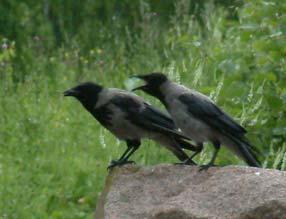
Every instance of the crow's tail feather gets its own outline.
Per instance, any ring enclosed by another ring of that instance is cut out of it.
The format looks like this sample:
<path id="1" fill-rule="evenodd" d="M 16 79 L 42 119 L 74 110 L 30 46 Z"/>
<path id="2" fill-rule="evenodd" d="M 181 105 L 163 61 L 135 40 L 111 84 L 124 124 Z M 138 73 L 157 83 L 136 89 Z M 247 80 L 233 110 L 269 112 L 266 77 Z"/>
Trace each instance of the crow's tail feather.
<path id="1" fill-rule="evenodd" d="M 241 158 L 243 158 L 246 163 L 250 166 L 255 167 L 260 167 L 262 166 L 258 158 L 258 149 L 256 148 L 247 141 L 246 139 L 242 138 L 231 137 L 232 141 L 238 146 L 238 149 L 240 153 Z"/>

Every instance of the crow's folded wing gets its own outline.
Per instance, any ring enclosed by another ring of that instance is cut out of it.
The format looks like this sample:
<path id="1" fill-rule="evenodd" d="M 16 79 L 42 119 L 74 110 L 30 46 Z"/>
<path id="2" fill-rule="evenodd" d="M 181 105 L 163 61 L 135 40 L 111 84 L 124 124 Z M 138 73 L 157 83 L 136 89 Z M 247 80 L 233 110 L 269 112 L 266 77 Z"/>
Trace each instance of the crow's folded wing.
<path id="1" fill-rule="evenodd" d="M 222 132 L 225 132 L 231 134 L 235 136 L 241 136 L 246 133 L 246 130 L 236 122 L 228 115 L 208 99 L 194 94 L 187 93 L 185 94 L 180 95 L 178 99 L 184 104 L 187 106 L 188 111 L 191 115 L 209 125 L 213 128 Z"/>
<path id="2" fill-rule="evenodd" d="M 134 96 L 117 96 L 110 101 L 119 108 L 126 113 L 126 119 L 127 119 L 134 124 L 146 130 L 150 131 L 159 132 L 157 133 L 167 134 L 184 139 L 191 140 L 178 131 L 177 131 L 173 121 L 168 115 L 164 113 L 152 106 L 144 102 L 139 99 L 134 98 Z"/>

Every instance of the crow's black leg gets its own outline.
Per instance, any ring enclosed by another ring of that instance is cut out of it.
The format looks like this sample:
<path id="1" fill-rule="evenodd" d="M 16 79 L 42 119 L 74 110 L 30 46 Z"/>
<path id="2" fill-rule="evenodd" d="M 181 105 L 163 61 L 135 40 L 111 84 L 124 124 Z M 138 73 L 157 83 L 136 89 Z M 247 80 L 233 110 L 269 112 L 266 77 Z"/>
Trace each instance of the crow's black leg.
<path id="1" fill-rule="evenodd" d="M 202 151 L 203 147 L 203 143 L 198 143 L 196 148 L 196 152 L 193 153 L 195 154 L 193 154 L 186 160 L 181 163 L 181 164 L 186 165 L 193 165 L 193 163 L 194 163 L 192 159 L 198 154 Z"/>
<path id="2" fill-rule="evenodd" d="M 131 145 L 132 149 L 128 154 L 127 154 L 123 160 L 126 162 L 127 162 L 127 161 L 132 154 L 138 149 L 141 143 L 139 140 L 128 140 L 126 141 L 129 148 Z M 134 161 L 129 161 L 132 162 L 134 163 Z"/>
<path id="3" fill-rule="evenodd" d="M 126 155 L 132 148 L 131 146 L 127 146 L 127 148 L 122 155 L 118 160 L 112 160 L 109 166 L 108 165 L 108 169 L 112 168 L 113 167 L 117 165 L 115 164 L 117 164 L 122 160 L 124 159 Z"/>
<path id="4" fill-rule="evenodd" d="M 218 153 L 220 149 L 220 143 L 219 141 L 215 141 L 214 140 L 213 145 L 215 149 L 215 150 L 212 157 L 210 162 L 208 164 L 204 165 L 203 164 L 200 168 L 200 171 L 205 170 L 207 170 L 209 167 L 214 166 L 214 163 Z"/>
<path id="5" fill-rule="evenodd" d="M 110 169 L 116 166 L 120 166 L 129 163 L 134 163 L 134 161 L 128 161 L 128 159 L 139 147 L 141 143 L 139 140 L 126 140 L 127 145 L 127 149 L 123 154 L 118 160 L 113 160 L 111 163 L 108 167 L 108 169 Z"/>
<path id="6" fill-rule="evenodd" d="M 127 153 L 131 150 L 132 150 L 132 146 L 127 146 L 127 148 L 122 155 L 118 160 L 123 160 Z"/>

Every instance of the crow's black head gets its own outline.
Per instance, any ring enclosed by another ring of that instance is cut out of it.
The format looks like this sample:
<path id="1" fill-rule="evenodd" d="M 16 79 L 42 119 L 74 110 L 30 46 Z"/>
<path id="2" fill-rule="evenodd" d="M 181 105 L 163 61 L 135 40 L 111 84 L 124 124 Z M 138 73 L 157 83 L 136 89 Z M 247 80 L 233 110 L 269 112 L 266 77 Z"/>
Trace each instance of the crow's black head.
<path id="1" fill-rule="evenodd" d="M 80 84 L 64 92 L 64 96 L 72 96 L 79 100 L 85 107 L 89 109 L 94 107 L 98 99 L 98 94 L 102 91 L 103 87 L 92 82 L 87 82 Z"/>
<path id="2" fill-rule="evenodd" d="M 160 90 L 160 86 L 165 82 L 169 80 L 168 79 L 164 74 L 160 73 L 152 73 L 144 75 L 140 75 L 132 76 L 141 79 L 145 81 L 145 83 L 144 85 L 133 89 L 133 91 L 140 90 L 142 90 L 147 93 L 162 100 L 163 96 L 163 95 Z"/>

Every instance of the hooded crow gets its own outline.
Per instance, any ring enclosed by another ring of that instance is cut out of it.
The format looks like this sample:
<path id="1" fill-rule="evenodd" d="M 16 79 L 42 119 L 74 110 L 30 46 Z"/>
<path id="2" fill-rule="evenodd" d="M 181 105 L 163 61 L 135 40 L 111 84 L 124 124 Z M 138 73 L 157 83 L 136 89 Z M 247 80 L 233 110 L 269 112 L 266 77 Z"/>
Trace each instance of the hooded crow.
<path id="1" fill-rule="evenodd" d="M 151 74 L 134 76 L 145 81 L 146 84 L 132 90 L 141 90 L 159 99 L 166 107 L 177 127 L 181 129 L 183 133 L 192 139 L 197 143 L 198 151 L 193 154 L 190 158 L 191 159 L 202 150 L 204 142 L 211 142 L 215 149 L 211 160 L 207 165 L 203 165 L 201 169 L 206 169 L 214 164 L 217 155 L 221 145 L 225 145 L 246 162 L 249 166 L 259 167 L 261 166 L 254 152 L 255 148 L 249 144 L 245 136 L 246 130 L 243 128 L 206 96 L 196 91 L 171 81 L 162 73 L 149 73 Z"/>
<path id="2" fill-rule="evenodd" d="M 194 164 L 189 158 L 182 148 L 194 151 L 195 147 L 185 140 L 191 140 L 178 131 L 170 117 L 147 103 L 140 97 L 131 92 L 113 88 L 105 88 L 97 84 L 90 82 L 85 82 L 64 92 L 64 96 L 72 96 L 79 100 L 83 107 L 92 114 L 97 121 L 119 139 L 126 141 L 127 149 L 119 159 L 112 161 L 108 168 L 134 162 L 132 161 L 128 161 L 129 157 L 139 148 L 142 138 L 149 138 L 163 145 L 168 149 L 181 161 L 189 160 L 190 164 Z"/>

